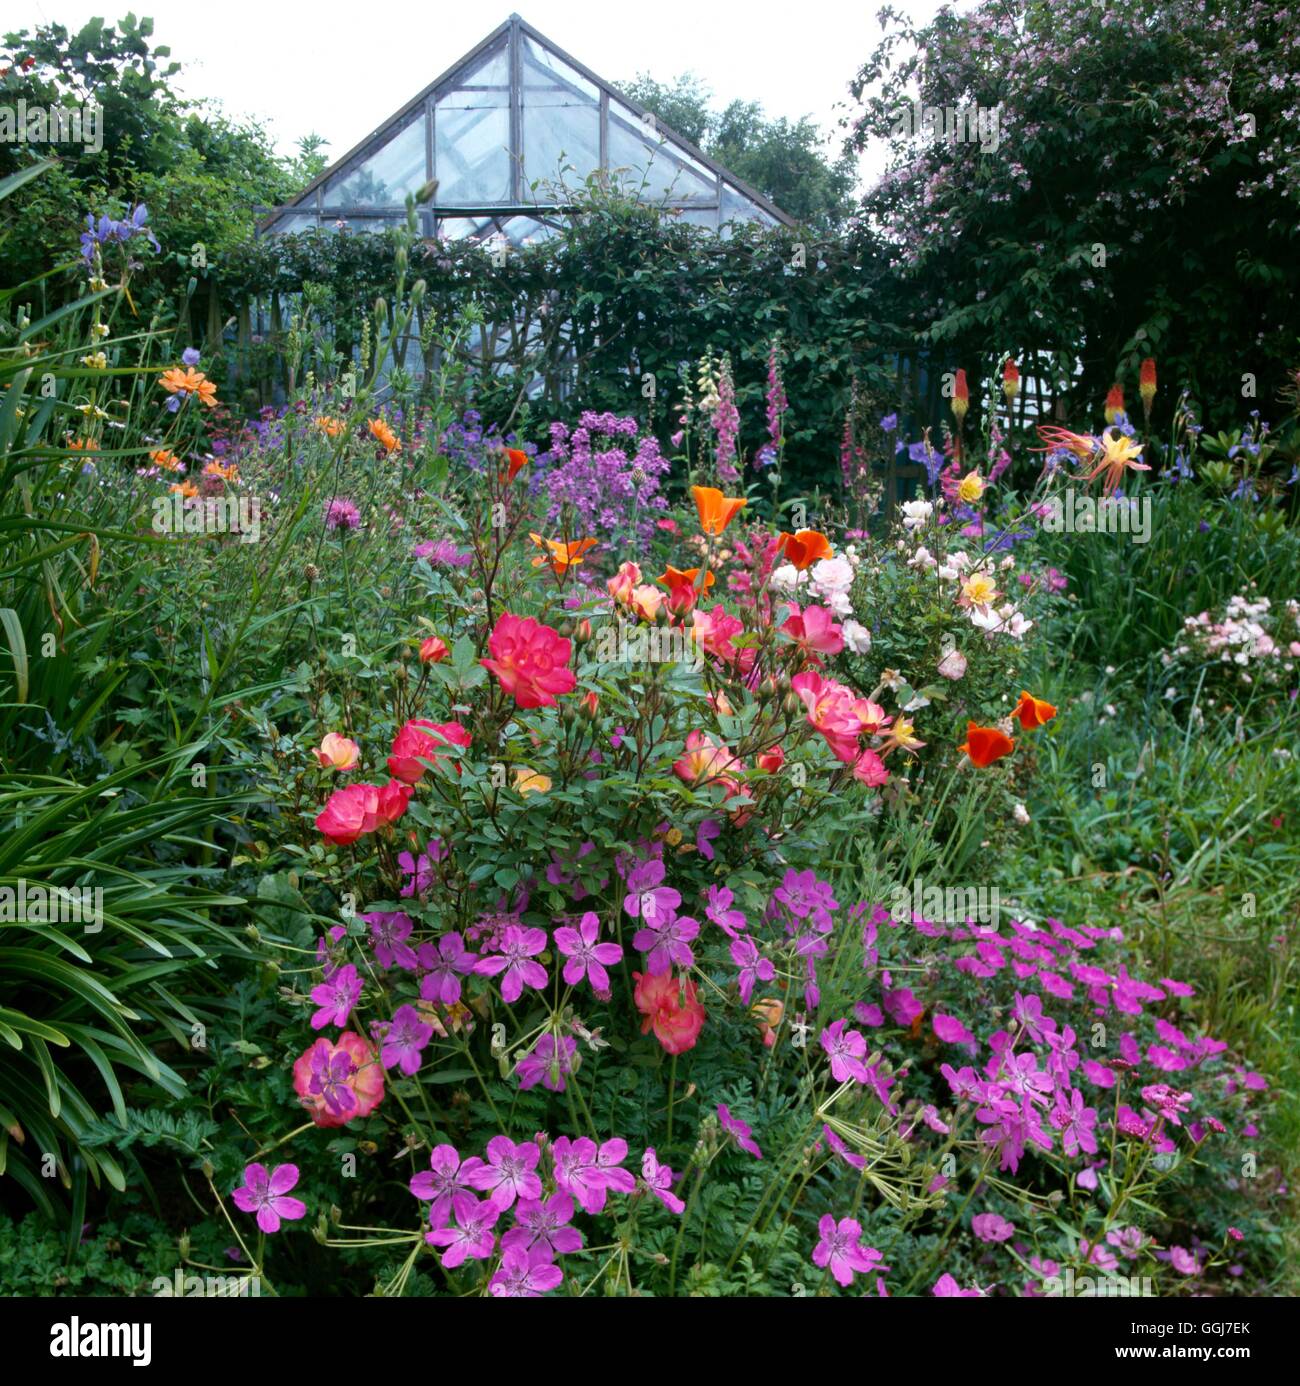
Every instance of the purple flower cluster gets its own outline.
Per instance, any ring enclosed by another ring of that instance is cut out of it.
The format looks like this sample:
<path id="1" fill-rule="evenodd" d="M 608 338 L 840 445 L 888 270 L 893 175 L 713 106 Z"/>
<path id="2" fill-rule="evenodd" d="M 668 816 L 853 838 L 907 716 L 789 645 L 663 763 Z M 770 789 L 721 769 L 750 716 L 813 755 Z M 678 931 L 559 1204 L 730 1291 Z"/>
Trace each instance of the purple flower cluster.
<path id="1" fill-rule="evenodd" d="M 584 411 L 573 430 L 560 421 L 551 424 L 550 468 L 546 482 L 551 501 L 547 522 L 554 527 L 567 507 L 570 517 L 571 538 L 595 536 L 648 547 L 652 536 L 655 514 L 668 508 L 659 487 L 670 466 L 653 434 L 640 435 L 640 427 L 634 418 Z"/>

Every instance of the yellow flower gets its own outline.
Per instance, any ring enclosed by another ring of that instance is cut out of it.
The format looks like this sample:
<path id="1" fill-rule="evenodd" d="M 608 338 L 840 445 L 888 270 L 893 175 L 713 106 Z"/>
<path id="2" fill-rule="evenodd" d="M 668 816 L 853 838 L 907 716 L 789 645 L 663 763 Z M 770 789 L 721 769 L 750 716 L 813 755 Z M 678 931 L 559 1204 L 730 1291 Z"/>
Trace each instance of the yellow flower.
<path id="1" fill-rule="evenodd" d="M 959 605 L 966 608 L 974 607 L 984 614 L 999 595 L 995 582 L 987 573 L 975 572 L 962 583 Z"/>
<path id="2" fill-rule="evenodd" d="M 969 504 L 974 504 L 980 500 L 985 490 L 985 483 L 977 471 L 971 471 L 959 482 L 957 494 L 962 502 Z"/>
<path id="3" fill-rule="evenodd" d="M 83 356 L 80 363 L 92 369 L 107 369 L 107 359 L 106 354 L 103 350 Z"/>
<path id="4" fill-rule="evenodd" d="M 515 767 L 514 772 L 515 789 L 522 797 L 530 793 L 547 793 L 553 785 L 551 779 L 526 767 Z"/>

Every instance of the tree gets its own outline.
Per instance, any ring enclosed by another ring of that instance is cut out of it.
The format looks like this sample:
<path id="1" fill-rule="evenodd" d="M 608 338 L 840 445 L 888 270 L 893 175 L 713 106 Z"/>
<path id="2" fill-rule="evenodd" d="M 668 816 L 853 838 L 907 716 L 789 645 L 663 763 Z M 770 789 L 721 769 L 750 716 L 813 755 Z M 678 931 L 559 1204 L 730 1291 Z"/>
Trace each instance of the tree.
<path id="1" fill-rule="evenodd" d="M 964 15 L 945 11 L 920 31 L 896 11 L 884 11 L 887 35 L 851 85 L 860 104 L 846 146 L 856 152 L 872 137 L 890 140 L 895 153 L 889 172 L 865 200 L 865 212 L 902 251 L 916 336 L 960 365 L 979 356 L 1052 352 L 1074 408 L 1098 409 L 1109 385 L 1118 379 L 1135 396 L 1139 363 L 1150 355 L 1159 359 L 1161 380 L 1189 385 L 1208 422 L 1239 423 L 1251 381 L 1262 402 L 1277 397 L 1298 334 L 1296 237 L 1300 166 L 1292 108 L 1294 56 L 1300 37 L 1298 12 L 1252 0 L 1125 0 L 1102 7 L 1087 0 L 988 0 Z M 984 112 L 983 136 L 969 121 Z"/>
<path id="2" fill-rule="evenodd" d="M 840 225 L 852 210 L 851 196 L 854 185 L 854 159 L 846 153 L 832 162 L 826 154 L 821 134 L 810 116 L 793 123 L 785 118 L 767 119 L 760 103 L 736 100 L 719 112 L 711 106 L 711 93 L 694 74 L 686 73 L 667 86 L 642 73 L 622 89 L 672 130 L 688 139 L 797 219 L 824 231 Z"/>

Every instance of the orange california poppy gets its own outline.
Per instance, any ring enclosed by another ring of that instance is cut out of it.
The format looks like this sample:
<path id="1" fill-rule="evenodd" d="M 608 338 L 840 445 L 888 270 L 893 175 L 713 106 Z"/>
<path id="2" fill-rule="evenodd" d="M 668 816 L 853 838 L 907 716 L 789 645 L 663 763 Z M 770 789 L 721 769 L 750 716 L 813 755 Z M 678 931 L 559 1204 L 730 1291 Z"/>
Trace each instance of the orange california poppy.
<path id="1" fill-rule="evenodd" d="M 1014 740 L 996 728 L 979 727 L 975 722 L 968 722 L 967 741 L 957 748 L 968 755 L 973 764 L 980 768 L 986 768 L 997 760 L 1011 753 L 1014 749 Z"/>
<path id="2" fill-rule="evenodd" d="M 1011 715 L 1018 719 L 1024 729 L 1028 730 L 1043 726 L 1057 714 L 1057 708 L 1044 700 L 1038 699 L 1026 691 L 1022 691 L 1018 702 Z"/>
<path id="3" fill-rule="evenodd" d="M 701 570 L 697 567 L 684 570 L 679 570 L 669 564 L 665 572 L 655 580 L 671 589 L 681 586 L 695 587 Z M 706 572 L 701 590 L 706 591 L 714 585 L 715 579 L 713 572 Z"/>
<path id="4" fill-rule="evenodd" d="M 691 491 L 696 503 L 702 530 L 715 537 L 721 535 L 738 511 L 748 503 L 745 498 L 726 497 L 719 489 L 710 487 L 692 486 Z"/>
<path id="5" fill-rule="evenodd" d="M 506 448 L 505 453 L 508 460 L 508 472 L 505 480 L 513 481 L 519 472 L 530 460 L 526 452 L 520 449 Z"/>
<path id="6" fill-rule="evenodd" d="M 378 418 L 369 421 L 369 430 L 372 435 L 385 449 L 389 454 L 400 449 L 400 442 L 385 420 Z"/>
<path id="7" fill-rule="evenodd" d="M 315 425 L 325 436 L 336 437 L 343 431 L 344 425 L 342 420 L 332 416 L 323 415 L 315 419 Z"/>
<path id="8" fill-rule="evenodd" d="M 832 546 L 824 534 L 815 530 L 801 530 L 794 534 L 783 532 L 779 535 L 779 546 L 784 552 L 786 558 L 797 570 L 804 571 L 818 560 L 829 558 L 833 556 Z"/>
<path id="9" fill-rule="evenodd" d="M 185 499 L 189 499 L 199 495 L 199 487 L 192 481 L 188 479 L 180 483 L 171 484 L 168 488 L 170 492 L 178 493 Z"/>
<path id="10" fill-rule="evenodd" d="M 169 471 L 182 471 L 182 465 L 173 452 L 161 448 L 149 453 L 150 460 L 159 468 Z"/>
<path id="11" fill-rule="evenodd" d="M 584 554 L 598 542 L 594 537 L 568 542 L 546 539 L 534 533 L 530 533 L 530 540 L 539 547 L 549 550 L 549 554 L 544 554 L 532 560 L 534 567 L 549 565 L 556 575 L 562 575 L 571 567 L 581 564 Z"/>

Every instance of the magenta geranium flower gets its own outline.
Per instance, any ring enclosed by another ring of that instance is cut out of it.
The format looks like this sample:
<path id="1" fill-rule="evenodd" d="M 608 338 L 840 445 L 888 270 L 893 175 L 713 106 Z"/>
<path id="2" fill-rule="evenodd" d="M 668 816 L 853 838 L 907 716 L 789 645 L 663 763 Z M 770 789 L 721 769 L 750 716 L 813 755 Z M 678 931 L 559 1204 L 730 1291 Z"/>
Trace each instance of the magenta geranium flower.
<path id="1" fill-rule="evenodd" d="M 498 1297 L 538 1297 L 559 1286 L 563 1279 L 563 1272 L 554 1264 L 551 1250 L 546 1245 L 538 1245 L 530 1251 L 518 1246 L 504 1249 L 500 1266 L 489 1282 L 489 1294 Z"/>
<path id="2" fill-rule="evenodd" d="M 571 1194 L 589 1214 L 603 1211 L 609 1190 L 628 1193 L 635 1190 L 635 1180 L 629 1172 L 621 1168 L 621 1162 L 627 1155 L 627 1143 L 619 1138 L 614 1138 L 597 1147 L 595 1142 L 585 1137 L 574 1139 L 560 1137 L 551 1144 L 556 1181 L 560 1188 Z"/>
<path id="3" fill-rule="evenodd" d="M 863 1061 L 867 1053 L 866 1040 L 858 1030 L 846 1030 L 847 1021 L 837 1020 L 825 1028 L 820 1037 L 820 1043 L 829 1058 L 832 1077 L 839 1083 L 851 1079 L 864 1084 L 870 1081 L 871 1075 Z"/>
<path id="4" fill-rule="evenodd" d="M 582 1234 L 570 1225 L 575 1213 L 574 1203 L 569 1194 L 559 1190 L 543 1203 L 536 1199 L 520 1199 L 515 1208 L 516 1224 L 504 1233 L 501 1240 L 503 1248 L 521 1247 L 526 1250 L 541 1245 L 557 1255 L 580 1250 L 583 1245 Z"/>
<path id="5" fill-rule="evenodd" d="M 486 1153 L 488 1158 L 465 1176 L 473 1188 L 487 1192 L 495 1203 L 503 1209 L 509 1209 L 517 1198 L 534 1199 L 540 1197 L 542 1190 L 541 1180 L 535 1171 L 542 1152 L 536 1142 L 515 1143 L 503 1134 L 489 1141 Z"/>
<path id="6" fill-rule="evenodd" d="M 532 1051 L 517 1062 L 514 1071 L 520 1082 L 520 1090 L 527 1090 L 540 1082 L 550 1091 L 560 1092 L 565 1090 L 565 1079 L 573 1070 L 573 1061 L 578 1044 L 572 1036 L 561 1036 L 558 1042 L 554 1034 L 547 1032 L 539 1037 Z"/>
<path id="7" fill-rule="evenodd" d="M 725 887 L 712 885 L 707 892 L 706 916 L 734 940 L 747 926 L 746 917 L 742 911 L 732 908 L 734 900 L 733 892 Z"/>
<path id="8" fill-rule="evenodd" d="M 753 1138 L 750 1126 L 742 1120 L 732 1115 L 726 1104 L 718 1104 L 716 1111 L 718 1119 L 724 1131 L 731 1135 L 740 1149 L 758 1159 L 763 1159 L 761 1150 Z"/>
<path id="9" fill-rule="evenodd" d="M 409 1182 L 410 1191 L 420 1200 L 432 1200 L 429 1215 L 430 1224 L 435 1229 L 444 1227 L 452 1211 L 454 1195 L 471 1190 L 470 1178 L 483 1163 L 475 1156 L 463 1161 L 453 1145 L 441 1144 L 433 1149 L 430 1155 L 430 1170 L 417 1172 Z"/>
<path id="10" fill-rule="evenodd" d="M 730 946 L 731 959 L 739 969 L 738 984 L 740 999 L 743 1005 L 750 1006 L 755 981 L 772 981 L 775 976 L 775 965 L 768 959 L 761 956 L 753 940 L 746 936 L 735 939 Z"/>
<path id="11" fill-rule="evenodd" d="M 820 1219 L 818 1227 L 820 1239 L 813 1253 L 814 1264 L 823 1269 L 829 1267 L 833 1276 L 842 1287 L 850 1285 L 856 1273 L 869 1273 L 874 1270 L 889 1270 L 882 1264 L 880 1253 L 873 1248 L 861 1245 L 862 1229 L 857 1220 L 848 1217 L 838 1220 L 828 1214 Z"/>
<path id="12" fill-rule="evenodd" d="M 627 894 L 624 901 L 624 908 L 631 917 L 641 919 L 648 924 L 656 920 L 672 918 L 682 901 L 678 890 L 661 885 L 665 875 L 665 865 L 658 857 L 650 860 L 639 862 L 630 870 L 626 878 Z"/>
<path id="13" fill-rule="evenodd" d="M 618 943 L 599 941 L 600 921 L 597 913 L 587 912 L 583 916 L 577 929 L 566 927 L 556 928 L 554 935 L 556 947 L 567 958 L 562 972 L 565 983 L 571 986 L 579 984 L 585 977 L 597 993 L 609 993 L 610 979 L 605 967 L 623 959 L 623 949 Z"/>
<path id="14" fill-rule="evenodd" d="M 647 1147 L 643 1155 L 642 1168 L 642 1176 L 649 1192 L 653 1193 L 672 1213 L 681 1214 L 685 1206 L 684 1201 L 671 1192 L 674 1178 L 671 1168 L 659 1162 L 654 1147 Z"/>
<path id="15" fill-rule="evenodd" d="M 363 984 L 355 966 L 348 964 L 335 971 L 311 991 L 311 999 L 320 1007 L 313 1015 L 310 1022 L 312 1029 L 319 1030 L 328 1025 L 345 1026 L 352 1009 L 361 994 Z"/>
<path id="16" fill-rule="evenodd" d="M 417 955 L 419 967 L 427 974 L 421 978 L 420 993 L 422 999 L 450 1006 L 460 1001 L 462 989 L 461 977 L 474 971 L 479 956 L 467 950 L 460 932 L 453 931 L 441 936 L 435 945 L 431 943 L 421 944 Z"/>
<path id="17" fill-rule="evenodd" d="M 995 1213 L 984 1213 L 972 1218 L 971 1230 L 977 1238 L 983 1242 L 999 1243 L 1008 1239 L 1015 1231 L 1014 1224 Z"/>
<path id="18" fill-rule="evenodd" d="M 548 974 L 542 965 L 531 959 L 546 949 L 548 939 L 544 929 L 510 925 L 504 932 L 500 952 L 481 957 L 475 965 L 475 971 L 480 974 L 494 976 L 502 973 L 501 991 L 502 999 L 511 1004 L 519 999 L 525 986 L 541 989 L 547 985 Z"/>
<path id="19" fill-rule="evenodd" d="M 452 1209 L 455 1221 L 454 1225 L 435 1229 L 425 1234 L 426 1241 L 432 1245 L 445 1247 L 440 1263 L 447 1269 L 454 1269 L 470 1259 L 485 1260 L 491 1257 L 495 1249 L 496 1237 L 493 1229 L 503 1210 L 489 1199 L 479 1200 L 464 1191 L 452 1194 Z"/>
<path id="20" fill-rule="evenodd" d="M 289 1191 L 296 1186 L 299 1178 L 298 1166 L 291 1164 L 280 1164 L 269 1172 L 264 1164 L 254 1162 L 246 1166 L 244 1172 L 244 1184 L 232 1191 L 232 1200 L 241 1211 L 255 1213 L 258 1226 L 262 1232 L 270 1234 L 279 1231 L 282 1220 L 298 1220 L 305 1216 L 307 1209 L 301 1200 L 287 1196 Z"/>
<path id="21" fill-rule="evenodd" d="M 692 917 L 661 913 L 645 920 L 645 927 L 637 931 L 632 940 L 634 947 L 646 954 L 647 969 L 652 976 L 664 976 L 675 964 L 687 970 L 694 965 L 694 954 L 688 942 L 698 936 L 700 924 Z"/>
<path id="22" fill-rule="evenodd" d="M 433 1035 L 433 1026 L 422 1021 L 416 1009 L 411 1004 L 404 1004 L 396 1010 L 391 1022 L 382 1028 L 380 1043 L 381 1062 L 386 1070 L 398 1066 L 406 1076 L 413 1076 L 421 1066 L 423 1049 L 427 1046 Z"/>

